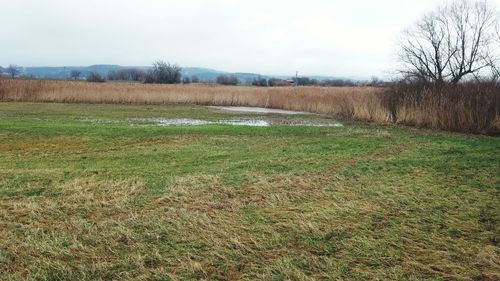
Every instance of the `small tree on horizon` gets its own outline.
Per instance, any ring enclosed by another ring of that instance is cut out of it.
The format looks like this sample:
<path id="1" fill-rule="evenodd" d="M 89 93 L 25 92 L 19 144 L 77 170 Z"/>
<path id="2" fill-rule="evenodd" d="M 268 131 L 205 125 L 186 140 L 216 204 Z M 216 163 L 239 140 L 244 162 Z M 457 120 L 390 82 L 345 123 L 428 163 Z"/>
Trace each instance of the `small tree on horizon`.
<path id="1" fill-rule="evenodd" d="M 14 64 L 10 64 L 6 69 L 6 72 L 10 75 L 11 79 L 15 79 L 15 78 L 20 72 L 20 68 L 19 66 Z"/>

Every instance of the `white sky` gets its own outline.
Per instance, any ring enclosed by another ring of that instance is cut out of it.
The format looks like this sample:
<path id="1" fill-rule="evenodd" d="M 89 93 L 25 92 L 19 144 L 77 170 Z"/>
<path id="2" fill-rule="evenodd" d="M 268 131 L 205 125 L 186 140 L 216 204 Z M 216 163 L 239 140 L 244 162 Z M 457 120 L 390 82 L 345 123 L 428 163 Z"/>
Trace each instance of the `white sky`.
<path id="1" fill-rule="evenodd" d="M 297 70 L 304 75 L 368 76 L 374 75 L 385 76 L 395 64 L 396 39 L 400 31 L 415 21 L 425 12 L 431 10 L 444 0 L 223 0 L 0 0 L 0 66 L 12 63 L 24 66 L 57 66 L 102 64 L 149 65 L 155 60 L 160 59 L 186 66 L 197 66 L 237 72 L 256 72 L 264 74 L 292 74 Z M 500 0 L 491 0 L 499 6 Z"/>

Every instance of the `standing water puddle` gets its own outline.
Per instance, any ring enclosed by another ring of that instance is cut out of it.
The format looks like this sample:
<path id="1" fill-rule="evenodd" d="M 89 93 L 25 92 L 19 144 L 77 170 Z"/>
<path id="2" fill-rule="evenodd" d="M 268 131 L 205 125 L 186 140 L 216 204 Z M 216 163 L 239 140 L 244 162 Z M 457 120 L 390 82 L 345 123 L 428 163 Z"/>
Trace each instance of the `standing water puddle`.
<path id="1" fill-rule="evenodd" d="M 174 119 L 154 118 L 149 119 L 144 119 L 144 121 L 152 121 L 158 125 L 162 126 L 179 125 L 186 125 L 193 126 L 214 124 L 233 125 L 247 126 L 264 127 L 270 126 L 270 122 L 263 120 L 224 120 L 212 121 L 196 119 L 188 119 L 184 118 L 180 119 Z"/>
<path id="2" fill-rule="evenodd" d="M 279 114 L 294 115 L 311 114 L 311 113 L 296 111 L 285 110 L 279 109 L 266 108 L 258 107 L 251 107 L 231 106 L 210 106 L 210 108 L 218 109 L 227 111 L 240 112 L 258 113 Z"/>
<path id="3" fill-rule="evenodd" d="M 163 118 L 159 117 L 149 118 L 134 118 L 122 120 L 104 119 L 80 119 L 78 120 L 96 123 L 116 123 L 129 124 L 143 126 L 190 126 L 213 125 L 225 125 L 246 126 L 257 127 L 280 126 L 297 126 L 320 127 L 343 127 L 343 125 L 331 119 L 290 117 L 284 118 L 269 118 L 258 115 L 261 114 L 272 114 L 295 115 L 311 115 L 311 113 L 296 111 L 255 107 L 223 106 L 210 106 L 210 108 L 221 110 L 244 113 L 256 113 L 255 118 L 246 116 L 241 119 L 231 119 L 209 120 L 182 118 Z"/>
<path id="4" fill-rule="evenodd" d="M 76 120 L 83 122 L 87 122 L 97 124 L 127 124 L 139 126 L 190 126 L 213 125 L 224 125 L 245 126 L 258 127 L 281 126 L 295 126 L 318 127 L 343 127 L 343 125 L 332 120 L 326 119 L 320 119 L 304 120 L 300 119 L 296 120 L 278 119 L 271 119 L 267 120 L 261 119 L 225 119 L 212 121 L 208 120 L 181 118 L 162 118 L 157 117 L 153 118 L 135 118 L 120 120 L 109 119 L 77 118 Z"/>
<path id="5" fill-rule="evenodd" d="M 334 121 L 330 120 L 274 120 L 252 119 L 244 119 L 240 120 L 236 119 L 232 120 L 222 120 L 212 121 L 196 119 L 185 119 L 187 118 L 177 119 L 152 118 L 148 119 L 141 119 L 141 121 L 147 121 L 155 123 L 155 125 L 160 126 L 182 125 L 187 126 L 212 125 L 214 124 L 219 125 L 225 125 L 248 126 L 257 127 L 280 126 L 292 126 L 327 127 L 343 127 L 343 125 Z"/>

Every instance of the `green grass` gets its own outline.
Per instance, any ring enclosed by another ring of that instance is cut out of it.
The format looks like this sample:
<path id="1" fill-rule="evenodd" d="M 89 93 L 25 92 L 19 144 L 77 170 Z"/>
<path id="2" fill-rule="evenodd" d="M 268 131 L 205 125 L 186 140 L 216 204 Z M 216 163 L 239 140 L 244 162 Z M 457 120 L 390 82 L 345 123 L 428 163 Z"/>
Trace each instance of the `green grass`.
<path id="1" fill-rule="evenodd" d="M 387 280 L 498 280 L 500 273 L 499 223 L 500 217 L 500 138 L 452 134 L 423 130 L 346 122 L 342 128 L 289 126 L 251 127 L 223 125 L 186 126 L 153 126 L 132 120 L 154 117 L 217 120 L 221 119 L 254 118 L 276 121 L 329 119 L 320 115 L 290 116 L 228 113 L 198 106 L 156 106 L 0 103 L 0 264 L 1 280 L 108 280 L 112 279 L 151 280 L 205 279 L 214 280 L 364 280 L 368 279 Z"/>

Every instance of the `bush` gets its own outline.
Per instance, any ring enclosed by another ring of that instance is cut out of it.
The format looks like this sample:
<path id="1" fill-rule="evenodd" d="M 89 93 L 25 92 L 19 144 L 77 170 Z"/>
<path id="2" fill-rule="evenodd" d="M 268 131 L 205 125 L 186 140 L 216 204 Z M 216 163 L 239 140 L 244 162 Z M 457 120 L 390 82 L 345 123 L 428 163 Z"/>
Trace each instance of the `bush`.
<path id="1" fill-rule="evenodd" d="M 105 82 L 105 78 L 98 73 L 96 72 L 91 72 L 87 77 L 86 81 L 87 80 L 89 82 L 95 82 L 100 83 Z"/>

